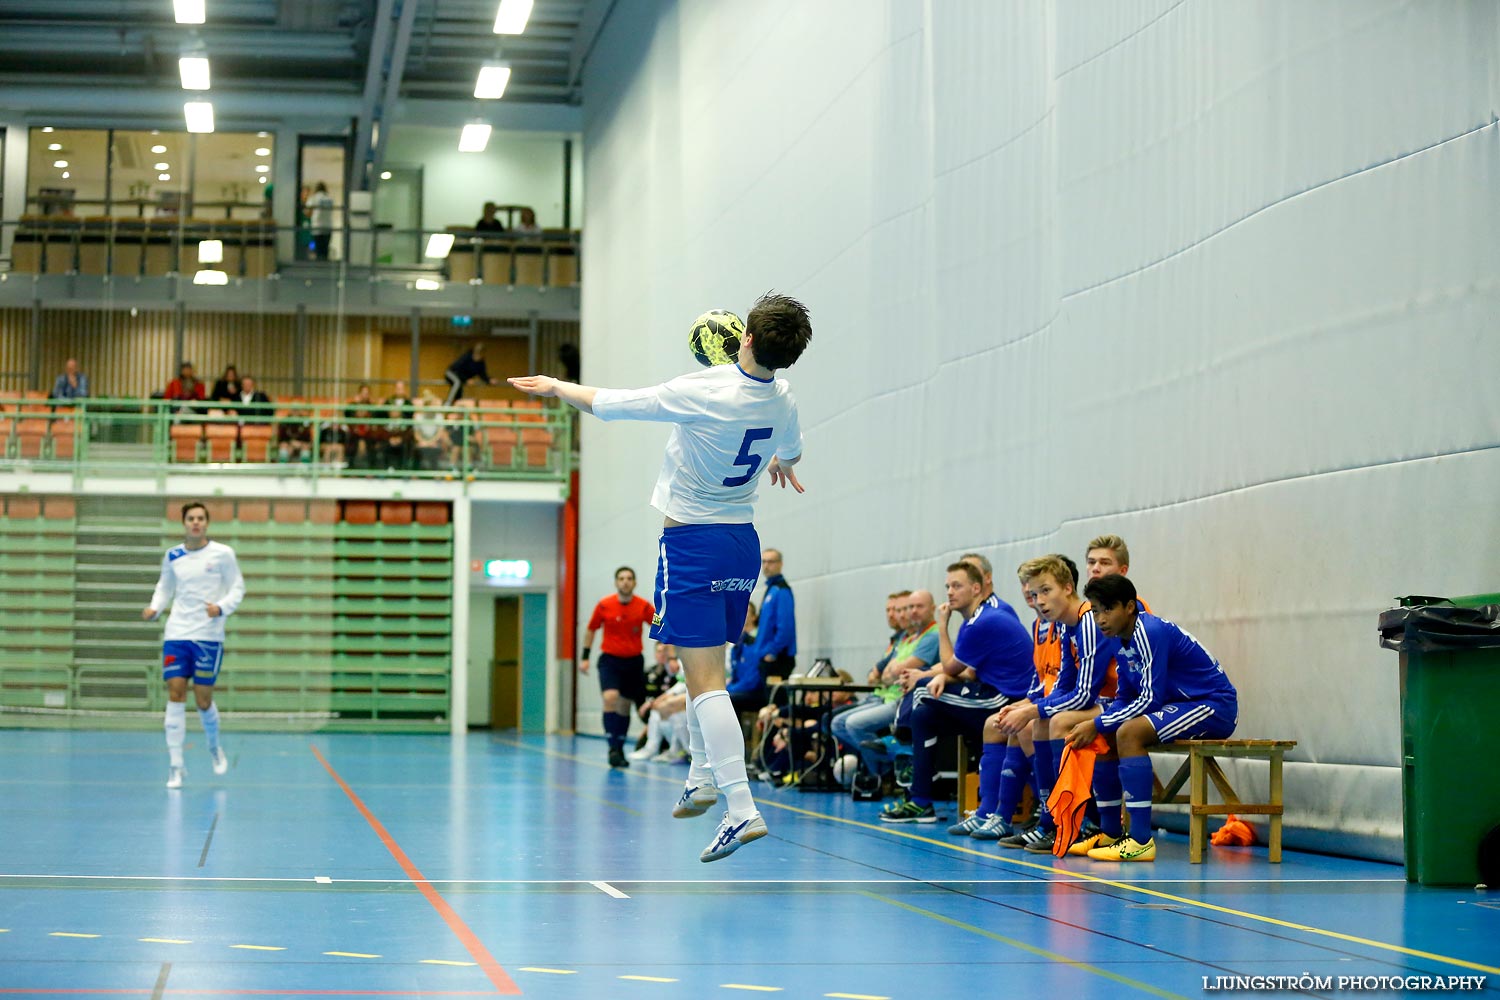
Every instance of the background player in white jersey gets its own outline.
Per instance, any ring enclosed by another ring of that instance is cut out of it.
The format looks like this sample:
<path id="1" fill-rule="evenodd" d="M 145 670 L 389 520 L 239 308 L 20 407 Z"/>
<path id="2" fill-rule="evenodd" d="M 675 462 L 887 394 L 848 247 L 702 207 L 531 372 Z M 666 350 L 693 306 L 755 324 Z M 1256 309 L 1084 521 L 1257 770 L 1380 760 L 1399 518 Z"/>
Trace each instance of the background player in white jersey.
<path id="1" fill-rule="evenodd" d="M 246 592 L 233 548 L 207 539 L 209 515 L 204 504 L 193 502 L 181 507 L 185 541 L 163 555 L 160 577 L 149 606 L 142 610 L 142 618 L 153 621 L 170 603 L 171 611 L 164 630 L 163 655 L 163 677 L 169 691 L 164 725 L 169 755 L 168 788 L 180 788 L 186 772 L 181 754 L 185 735 L 185 703 L 189 678 L 193 682 L 195 698 L 215 773 L 222 775 L 228 771 L 228 760 L 219 742 L 219 713 L 213 702 L 213 688 L 222 660 L 226 618 L 238 608 Z"/>
<path id="2" fill-rule="evenodd" d="M 692 768 L 672 815 L 680 818 L 704 814 L 723 792 L 728 811 L 699 860 L 716 862 L 768 832 L 748 786 L 740 726 L 725 687 L 725 646 L 739 638 L 759 571 L 761 546 L 752 523 L 758 476 L 767 471 L 772 484 L 804 491 L 791 468 L 802 456 L 802 440 L 796 405 L 786 381 L 775 377 L 775 370 L 792 365 L 809 345 L 811 329 L 806 307 L 788 296 L 763 295 L 749 312 L 736 364 L 713 367 L 645 389 L 598 389 L 539 375 L 509 379 L 513 386 L 532 395 L 553 396 L 604 420 L 633 419 L 674 423 L 651 504 L 666 516 L 660 540 L 652 639 L 676 645 L 685 670 L 690 699 L 687 712 Z"/>

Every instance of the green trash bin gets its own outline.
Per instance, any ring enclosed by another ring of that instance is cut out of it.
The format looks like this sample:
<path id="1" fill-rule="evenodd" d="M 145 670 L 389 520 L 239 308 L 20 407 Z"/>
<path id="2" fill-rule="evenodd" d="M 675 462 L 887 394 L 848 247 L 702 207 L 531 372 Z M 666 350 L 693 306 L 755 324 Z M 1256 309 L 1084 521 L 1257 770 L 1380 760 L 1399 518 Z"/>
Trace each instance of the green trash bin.
<path id="1" fill-rule="evenodd" d="M 1428 885 L 1500 886 L 1500 770 L 1494 763 L 1496 719 L 1500 719 L 1500 593 L 1448 599 L 1417 597 L 1401 598 L 1401 606 L 1380 616 L 1381 646 L 1400 652 L 1404 842 L 1407 880 Z"/>

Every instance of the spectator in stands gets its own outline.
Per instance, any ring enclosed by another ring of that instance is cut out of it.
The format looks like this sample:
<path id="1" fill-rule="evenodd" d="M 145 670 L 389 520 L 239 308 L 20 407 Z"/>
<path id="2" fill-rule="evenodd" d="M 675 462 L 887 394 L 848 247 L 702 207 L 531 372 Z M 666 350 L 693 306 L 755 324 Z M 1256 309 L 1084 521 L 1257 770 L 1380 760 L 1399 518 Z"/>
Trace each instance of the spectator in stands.
<path id="1" fill-rule="evenodd" d="M 517 234 L 530 235 L 537 235 L 543 231 L 537 223 L 535 213 L 531 207 L 523 207 L 520 211 L 520 219 L 514 230 Z"/>
<path id="2" fill-rule="evenodd" d="M 473 345 L 447 368 L 445 377 L 451 386 L 444 405 L 451 406 L 463 395 L 463 387 L 477 377 L 491 385 L 498 385 L 498 380 L 490 376 L 483 359 L 484 345 L 483 341 L 475 341 Z"/>
<path id="3" fill-rule="evenodd" d="M 667 651 L 665 669 L 669 672 L 671 683 L 641 706 L 640 715 L 647 721 L 647 730 L 641 747 L 627 756 L 633 760 L 649 760 L 656 764 L 686 763 L 688 759 L 687 700 L 687 686 L 681 672 L 681 663 L 670 644 L 658 644 L 657 649 Z M 661 745 L 664 740 L 669 744 L 665 749 Z"/>
<path id="4" fill-rule="evenodd" d="M 232 409 L 238 412 L 242 426 L 245 422 L 266 423 L 272 418 L 271 401 L 266 393 L 258 390 L 254 377 L 247 375 L 240 380 L 238 393 L 229 401 Z"/>
<path id="5" fill-rule="evenodd" d="M 443 415 L 434 411 L 441 404 L 430 390 L 423 389 L 419 406 L 416 411 L 411 426 L 416 465 L 421 470 L 432 471 L 437 470 L 450 445 Z"/>
<path id="6" fill-rule="evenodd" d="M 913 753 L 912 784 L 908 798 L 884 809 L 881 821 L 930 823 L 938 820 L 932 797 L 932 782 L 936 767 L 936 746 L 941 737 L 962 734 L 970 745 L 980 745 L 984 720 L 1011 701 L 1025 697 L 1033 674 L 1031 638 L 1010 605 L 993 594 L 984 599 L 984 574 L 969 561 L 950 564 L 946 584 L 949 601 L 938 608 L 936 618 L 941 672 L 914 690 L 910 721 Z M 950 640 L 946 626 L 955 611 L 964 618 L 956 640 Z"/>
<path id="7" fill-rule="evenodd" d="M 490 200 L 483 205 L 481 218 L 471 227 L 474 231 L 484 233 L 496 233 L 505 232 L 506 226 L 495 216 L 499 206 Z"/>
<path id="8" fill-rule="evenodd" d="M 238 399 L 240 392 L 240 379 L 235 366 L 231 364 L 226 367 L 222 375 L 215 383 L 207 398 L 214 402 L 230 402 Z"/>
<path id="9" fill-rule="evenodd" d="M 313 194 L 308 203 L 310 214 L 311 245 L 316 259 L 328 261 L 333 227 L 334 203 L 328 191 L 326 183 L 319 181 L 315 186 Z"/>
<path id="10" fill-rule="evenodd" d="M 905 627 L 896 637 L 888 655 L 879 660 L 869 682 L 882 686 L 864 703 L 833 718 L 832 731 L 844 745 L 860 755 L 865 773 L 878 777 L 888 768 L 887 747 L 878 740 L 894 724 L 903 694 L 901 678 L 908 673 L 922 673 L 939 661 L 940 647 L 934 615 L 934 597 L 929 591 L 920 589 L 897 599 L 896 614 Z"/>
<path id="11" fill-rule="evenodd" d="M 89 397 L 89 383 L 88 376 L 79 370 L 79 365 L 76 359 L 70 358 L 65 362 L 64 372 L 57 376 L 50 397 L 57 400 L 69 400 Z"/>
<path id="12" fill-rule="evenodd" d="M 387 418 L 392 421 L 382 431 L 385 443 L 384 463 L 387 469 L 410 468 L 412 456 L 412 435 L 411 420 L 413 403 L 404 380 L 395 380 L 392 395 L 383 402 Z"/>
<path id="13" fill-rule="evenodd" d="M 762 552 L 762 572 L 765 578 L 765 591 L 760 606 L 760 628 L 757 639 L 757 651 L 761 658 L 761 671 L 764 678 L 789 677 L 795 666 L 795 657 L 797 652 L 794 599 L 791 587 L 783 575 L 783 555 L 778 549 L 768 548 Z"/>
<path id="14" fill-rule="evenodd" d="M 757 607 L 753 601 L 748 603 L 745 621 L 740 640 L 731 647 L 729 679 L 726 688 L 737 713 L 757 711 L 766 704 L 766 685 L 756 644 L 759 628 L 759 615 Z"/>
<path id="15" fill-rule="evenodd" d="M 364 468 L 373 465 L 373 453 L 379 444 L 380 428 L 370 421 L 383 419 L 384 413 L 377 408 L 371 396 L 371 390 L 369 384 L 362 384 L 358 387 L 356 395 L 345 407 L 345 418 L 347 430 L 346 460 L 351 468 Z"/>
<path id="16" fill-rule="evenodd" d="M 171 401 L 205 401 L 205 390 L 203 384 L 196 379 L 194 366 L 189 362 L 183 362 L 180 367 L 179 376 L 168 383 L 164 394 L 164 398 Z"/>
<path id="17" fill-rule="evenodd" d="M 1087 856 L 1094 860 L 1150 862 L 1155 860 L 1152 818 L 1153 773 L 1149 756 L 1150 747 L 1179 740 L 1220 740 L 1230 738 L 1238 721 L 1237 692 L 1219 663 L 1194 637 L 1171 622 L 1144 611 L 1132 583 L 1123 575 L 1110 573 L 1091 580 L 1084 589 L 1100 632 L 1120 642 L 1117 696 L 1072 726 L 1066 742 L 1081 749 L 1102 734 L 1118 759 L 1118 771 L 1131 832 L 1114 843 L 1089 849 Z"/>

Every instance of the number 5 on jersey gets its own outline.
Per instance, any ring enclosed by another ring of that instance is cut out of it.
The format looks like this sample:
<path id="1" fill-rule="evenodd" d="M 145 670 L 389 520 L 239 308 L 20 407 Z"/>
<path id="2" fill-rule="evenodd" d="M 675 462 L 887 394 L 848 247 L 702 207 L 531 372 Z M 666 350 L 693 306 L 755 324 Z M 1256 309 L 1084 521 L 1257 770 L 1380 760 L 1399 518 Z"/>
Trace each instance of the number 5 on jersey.
<path id="1" fill-rule="evenodd" d="M 755 442 L 769 439 L 773 433 L 773 428 L 753 428 L 746 431 L 733 465 L 747 467 L 747 471 L 743 475 L 722 479 L 722 485 L 726 487 L 740 487 L 750 482 L 759 472 L 763 462 L 763 457 L 750 453 L 750 448 Z"/>

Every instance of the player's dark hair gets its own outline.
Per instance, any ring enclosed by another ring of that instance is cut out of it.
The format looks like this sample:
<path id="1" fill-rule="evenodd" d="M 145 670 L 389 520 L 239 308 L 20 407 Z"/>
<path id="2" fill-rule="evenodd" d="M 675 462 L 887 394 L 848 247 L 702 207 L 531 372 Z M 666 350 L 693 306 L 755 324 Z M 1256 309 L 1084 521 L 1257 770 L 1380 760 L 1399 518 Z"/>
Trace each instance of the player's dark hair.
<path id="1" fill-rule="evenodd" d="M 757 362 L 762 366 L 773 370 L 791 366 L 798 360 L 809 344 L 812 334 L 808 310 L 802 303 L 788 296 L 768 292 L 757 300 L 750 310 L 746 324 L 746 331 L 752 339 L 751 347 Z"/>
<path id="2" fill-rule="evenodd" d="M 965 573 L 972 583 L 979 586 L 983 586 L 983 575 L 981 571 L 971 563 L 963 561 L 950 564 L 947 568 L 947 572 L 960 572 Z"/>
<path id="3" fill-rule="evenodd" d="M 615 571 L 614 576 L 616 577 L 623 572 L 630 572 L 634 578 L 637 575 L 633 568 L 629 566 L 621 566 Z"/>
<path id="4" fill-rule="evenodd" d="M 183 505 L 181 509 L 181 519 L 184 523 L 190 511 L 194 509 L 201 509 L 203 510 L 206 521 L 210 519 L 208 508 L 202 502 L 193 501 Z"/>
<path id="5" fill-rule="evenodd" d="M 1137 598 L 1137 592 L 1133 584 L 1127 577 L 1117 574 L 1107 574 L 1092 580 L 1085 586 L 1084 595 L 1091 603 L 1095 609 L 1106 609 L 1129 603 L 1133 605 Z"/>
<path id="6" fill-rule="evenodd" d="M 1076 588 L 1076 582 L 1080 579 L 1077 564 L 1070 558 L 1059 553 L 1057 556 L 1067 567 L 1071 574 L 1073 582 Z"/>

